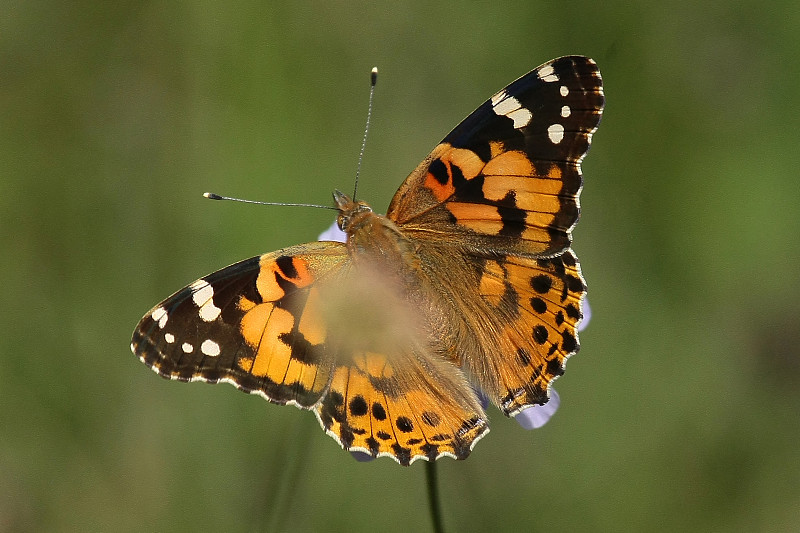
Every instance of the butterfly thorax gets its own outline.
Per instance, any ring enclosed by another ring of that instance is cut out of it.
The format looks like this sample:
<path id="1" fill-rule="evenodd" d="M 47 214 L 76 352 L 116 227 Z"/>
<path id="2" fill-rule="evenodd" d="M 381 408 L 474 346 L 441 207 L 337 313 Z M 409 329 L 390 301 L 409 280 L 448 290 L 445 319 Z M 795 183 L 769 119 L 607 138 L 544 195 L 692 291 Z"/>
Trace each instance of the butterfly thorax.
<path id="1" fill-rule="evenodd" d="M 384 216 L 374 213 L 370 206 L 362 201 L 355 201 L 339 191 L 334 191 L 334 199 L 340 211 L 337 221 L 339 226 L 347 235 L 347 243 L 348 249 L 355 263 L 375 268 L 386 273 L 397 273 L 402 277 L 419 264 L 414 245 L 391 220 Z"/>

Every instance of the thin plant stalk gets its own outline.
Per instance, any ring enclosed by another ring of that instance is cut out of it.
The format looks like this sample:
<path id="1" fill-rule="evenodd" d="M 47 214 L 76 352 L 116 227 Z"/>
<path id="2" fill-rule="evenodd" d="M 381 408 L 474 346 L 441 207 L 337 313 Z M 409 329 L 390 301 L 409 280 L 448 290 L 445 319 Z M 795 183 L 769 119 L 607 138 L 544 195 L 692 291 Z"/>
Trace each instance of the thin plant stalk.
<path id="1" fill-rule="evenodd" d="M 426 481 L 428 496 L 430 510 L 433 528 L 434 533 L 444 533 L 441 511 L 441 504 L 439 495 L 437 469 L 435 461 L 426 462 Z"/>

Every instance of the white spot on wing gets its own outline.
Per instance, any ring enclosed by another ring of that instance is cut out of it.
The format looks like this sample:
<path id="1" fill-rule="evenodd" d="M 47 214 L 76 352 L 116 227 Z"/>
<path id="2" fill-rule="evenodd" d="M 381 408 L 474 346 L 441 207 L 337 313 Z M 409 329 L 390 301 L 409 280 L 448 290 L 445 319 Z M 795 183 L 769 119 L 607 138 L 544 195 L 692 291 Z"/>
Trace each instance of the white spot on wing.
<path id="1" fill-rule="evenodd" d="M 202 343 L 200 348 L 203 354 L 208 356 L 215 357 L 220 354 L 220 346 L 215 342 L 209 339 L 207 339 Z"/>
<path id="2" fill-rule="evenodd" d="M 508 96 L 504 89 L 502 90 L 497 93 L 491 97 L 491 101 L 493 106 L 494 107 L 501 102 Z"/>
<path id="3" fill-rule="evenodd" d="M 212 286 L 204 280 L 200 279 L 189 286 L 195 291 L 192 296 L 194 302 L 199 308 L 199 315 L 202 320 L 206 322 L 210 322 L 217 319 L 222 310 L 216 306 L 213 301 L 214 291 Z"/>
<path id="4" fill-rule="evenodd" d="M 558 75 L 554 73 L 554 69 L 552 65 L 547 65 L 541 69 L 538 73 L 538 77 L 542 80 L 546 82 L 554 82 L 559 80 Z"/>
<path id="5" fill-rule="evenodd" d="M 339 228 L 336 220 L 334 220 L 329 228 L 319 235 L 318 240 L 321 241 L 334 241 L 343 243 L 347 243 L 347 234 Z"/>
<path id="6" fill-rule="evenodd" d="M 202 279 L 193 283 L 190 287 L 193 291 L 193 295 L 192 295 L 194 303 L 199 307 L 204 304 L 213 297 L 214 292 L 212 286 Z"/>
<path id="7" fill-rule="evenodd" d="M 564 127 L 560 124 L 552 124 L 548 129 L 548 136 L 551 142 L 555 144 L 559 144 L 563 140 L 564 134 Z"/>
<path id="8" fill-rule="evenodd" d="M 174 343 L 175 339 L 174 335 L 170 333 L 166 333 L 164 337 L 167 343 L 171 344 Z"/>
<path id="9" fill-rule="evenodd" d="M 217 319 L 221 312 L 221 309 L 216 306 L 210 298 L 206 303 L 201 306 L 199 311 L 199 315 L 202 320 L 206 322 L 210 322 Z"/>
<path id="10" fill-rule="evenodd" d="M 566 97 L 569 93 L 569 89 L 565 86 L 562 85 L 560 88 L 560 93 L 562 97 Z"/>
<path id="11" fill-rule="evenodd" d="M 194 348 L 191 344 L 187 343 L 183 343 L 181 347 L 184 353 L 188 353 L 187 354 L 192 352 Z"/>
<path id="12" fill-rule="evenodd" d="M 532 113 L 526 108 L 515 98 L 509 95 L 503 90 L 496 94 L 491 99 L 493 110 L 498 116 L 505 116 L 514 120 L 514 128 L 518 129 L 527 126 L 532 119 Z"/>
<path id="13" fill-rule="evenodd" d="M 562 106 L 561 112 L 561 116 L 565 118 L 570 116 L 571 112 L 570 107 L 565 105 L 566 106 Z"/>
<path id="14" fill-rule="evenodd" d="M 167 322 L 168 318 L 168 314 L 166 310 L 162 307 L 157 307 L 151 314 L 152 319 L 157 322 L 160 329 L 164 328 Z"/>
<path id="15" fill-rule="evenodd" d="M 503 90 L 492 98 L 493 108 L 496 114 L 504 116 L 520 107 L 519 101 L 509 95 Z"/>
<path id="16" fill-rule="evenodd" d="M 514 121 L 514 128 L 519 129 L 528 125 L 532 118 L 532 114 L 527 108 L 521 108 L 506 115 Z"/>

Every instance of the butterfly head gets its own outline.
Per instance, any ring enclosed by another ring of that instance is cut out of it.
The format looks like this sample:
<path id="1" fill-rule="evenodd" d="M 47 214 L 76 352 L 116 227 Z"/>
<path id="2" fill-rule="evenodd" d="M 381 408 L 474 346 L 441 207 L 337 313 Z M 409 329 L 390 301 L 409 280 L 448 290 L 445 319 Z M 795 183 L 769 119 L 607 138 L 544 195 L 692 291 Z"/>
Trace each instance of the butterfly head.
<path id="1" fill-rule="evenodd" d="M 352 229 L 364 216 L 372 213 L 372 209 L 369 205 L 362 201 L 355 201 L 341 191 L 335 190 L 333 194 L 335 204 L 339 210 L 339 214 L 337 218 L 337 223 L 341 230 L 345 232 L 352 232 Z"/>

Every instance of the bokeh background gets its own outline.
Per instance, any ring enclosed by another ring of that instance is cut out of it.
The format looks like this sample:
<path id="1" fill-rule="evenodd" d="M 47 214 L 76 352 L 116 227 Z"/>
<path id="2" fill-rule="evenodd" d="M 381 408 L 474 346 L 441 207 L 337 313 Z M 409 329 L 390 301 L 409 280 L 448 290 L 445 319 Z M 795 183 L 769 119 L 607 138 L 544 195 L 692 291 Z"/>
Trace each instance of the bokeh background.
<path id="1" fill-rule="evenodd" d="M 351 188 L 365 119 L 369 69 L 381 68 L 373 125 L 363 165 L 360 196 L 383 210 L 403 178 L 460 119 L 504 85 L 552 57 L 579 52 L 597 60 L 605 80 L 607 110 L 584 168 L 583 216 L 574 240 L 588 282 L 594 317 L 558 388 L 562 408 L 547 427 L 530 433 L 492 409 L 493 429 L 466 462 L 439 461 L 445 527 L 451 531 L 792 531 L 800 527 L 800 150 L 800 38 L 800 13 L 793 2 L 540 2 L 400 3 L 344 2 L 28 2 L 5 3 L 0 30 L 0 531 L 416 531 L 429 529 L 422 462 L 405 469 L 387 458 L 360 465 L 321 432 L 313 415 L 239 393 L 231 387 L 168 382 L 146 369 L 128 350 L 130 335 L 139 318 L 156 302 L 201 275 L 243 258 L 315 238 L 331 221 L 330 211 L 207 202 L 200 195 L 207 190 L 255 199 L 329 203 L 332 188 Z"/>

